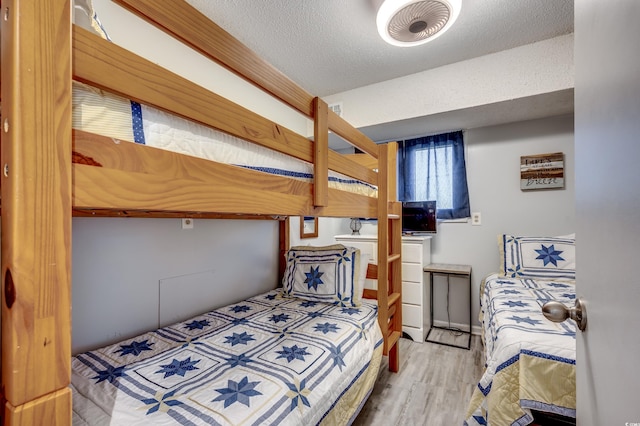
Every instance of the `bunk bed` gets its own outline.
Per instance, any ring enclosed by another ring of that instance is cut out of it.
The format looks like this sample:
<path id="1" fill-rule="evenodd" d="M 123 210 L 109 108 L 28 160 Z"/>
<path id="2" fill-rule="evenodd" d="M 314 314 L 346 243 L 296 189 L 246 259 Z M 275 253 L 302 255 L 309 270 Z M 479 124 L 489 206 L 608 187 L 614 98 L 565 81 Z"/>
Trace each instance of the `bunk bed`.
<path id="1" fill-rule="evenodd" d="M 575 237 L 571 235 L 552 237 L 526 237 L 501 234 L 498 238 L 501 263 L 500 272 L 491 274 L 482 281 L 480 292 L 480 316 L 485 354 L 485 370 L 476 387 L 468 408 L 466 425 L 484 425 L 488 424 L 511 425 L 542 424 L 575 424 L 576 410 L 576 325 L 574 321 L 552 322 L 543 315 L 542 306 L 549 301 L 556 301 L 571 307 L 575 301 Z"/>
<path id="2" fill-rule="evenodd" d="M 285 270 L 284 254 L 289 252 L 287 216 L 378 217 L 378 266 L 368 268 L 378 279 L 378 290 L 365 292 L 364 296 L 377 299 L 375 310 L 383 341 L 381 347 L 392 371 L 399 369 L 398 340 L 401 334 L 400 206 L 395 195 L 395 144 L 377 145 L 329 110 L 326 102 L 307 93 L 185 2 L 148 0 L 119 0 L 115 1 L 155 25 L 196 51 L 227 68 L 313 121 L 314 134 L 311 140 L 200 87 L 71 23 L 71 1 L 31 2 L 1 0 L 2 62 L 0 79 L 2 99 L 2 230 L 2 388 L 4 405 L 3 424 L 71 424 L 71 216 L 201 217 L 206 218 L 266 218 L 280 221 L 281 271 Z M 71 128 L 73 80 L 186 119 L 312 164 L 313 179 L 307 182 L 140 145 Z M 366 167 L 327 148 L 330 130 L 364 152 L 369 165 L 374 158 L 375 167 Z M 377 188 L 377 198 L 329 187 L 329 169 Z"/>

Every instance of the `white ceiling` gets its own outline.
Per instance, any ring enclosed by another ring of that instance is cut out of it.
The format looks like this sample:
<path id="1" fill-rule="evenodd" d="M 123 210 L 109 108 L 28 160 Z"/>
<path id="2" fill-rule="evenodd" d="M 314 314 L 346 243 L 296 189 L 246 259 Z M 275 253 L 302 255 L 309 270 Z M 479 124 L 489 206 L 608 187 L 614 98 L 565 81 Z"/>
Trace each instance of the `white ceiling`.
<path id="1" fill-rule="evenodd" d="M 313 95 L 326 96 L 505 50 L 572 33 L 573 25 L 574 0 L 462 0 L 462 9 L 458 19 L 448 32 L 433 41 L 417 47 L 403 48 L 388 45 L 378 35 L 375 22 L 379 0 L 186 0 Z M 467 128 L 490 124 L 491 109 L 454 116 L 439 117 L 441 121 L 469 120 L 477 113 L 474 123 L 459 128 Z M 369 136 L 376 140 L 384 139 L 378 129 L 374 132 L 370 128 Z M 570 92 L 561 100 L 566 104 L 572 96 Z M 538 110 L 544 109 L 539 102 L 533 102 Z M 558 102 L 557 98 L 551 97 L 549 101 Z M 506 106 L 502 109 L 507 112 L 511 109 Z M 573 110 L 572 100 L 568 110 Z"/>

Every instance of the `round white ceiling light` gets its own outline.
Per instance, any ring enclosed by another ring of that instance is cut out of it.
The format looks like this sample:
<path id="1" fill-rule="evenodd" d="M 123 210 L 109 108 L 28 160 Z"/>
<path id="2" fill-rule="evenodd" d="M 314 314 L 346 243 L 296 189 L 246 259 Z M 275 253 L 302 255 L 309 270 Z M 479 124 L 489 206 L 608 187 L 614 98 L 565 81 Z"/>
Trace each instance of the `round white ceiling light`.
<path id="1" fill-rule="evenodd" d="M 448 30 L 458 17 L 461 7 L 461 0 L 384 0 L 378 10 L 377 17 L 377 25 L 379 34 L 387 43 L 397 46 L 417 46 L 428 42 L 438 37 Z"/>

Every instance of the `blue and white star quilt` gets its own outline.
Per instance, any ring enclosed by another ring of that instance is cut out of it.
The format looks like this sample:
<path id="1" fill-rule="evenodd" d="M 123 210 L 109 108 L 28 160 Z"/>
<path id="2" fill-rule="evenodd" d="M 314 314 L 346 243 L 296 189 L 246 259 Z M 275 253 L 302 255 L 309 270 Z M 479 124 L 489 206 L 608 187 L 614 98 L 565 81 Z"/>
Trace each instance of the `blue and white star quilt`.
<path id="1" fill-rule="evenodd" d="M 120 425 L 232 425 L 349 423 L 373 386 L 381 359 L 382 339 L 377 320 L 377 306 L 366 301 L 359 307 L 344 307 L 282 296 L 279 289 L 122 342 L 75 356 L 72 360 L 72 387 L 74 391 L 74 419 L 91 424 L 93 419 Z"/>
<path id="2" fill-rule="evenodd" d="M 482 322 L 486 364 L 484 373 L 475 390 L 469 408 L 465 425 L 527 425 L 533 421 L 531 410 L 543 411 L 575 418 L 576 398 L 575 365 L 576 354 L 576 325 L 572 319 L 558 324 L 547 320 L 542 313 L 542 304 L 552 300 L 559 301 L 568 307 L 573 306 L 575 299 L 575 285 L 574 281 L 507 277 L 495 274 L 486 278 L 481 287 L 481 307 L 480 318 Z"/>

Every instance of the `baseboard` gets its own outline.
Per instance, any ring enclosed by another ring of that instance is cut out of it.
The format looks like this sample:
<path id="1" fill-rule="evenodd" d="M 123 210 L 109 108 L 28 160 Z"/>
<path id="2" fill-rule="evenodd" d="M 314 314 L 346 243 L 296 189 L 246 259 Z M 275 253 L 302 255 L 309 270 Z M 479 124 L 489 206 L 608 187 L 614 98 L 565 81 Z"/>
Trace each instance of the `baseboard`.
<path id="1" fill-rule="evenodd" d="M 447 321 L 443 321 L 435 320 L 434 321 L 433 325 L 439 327 L 449 327 L 456 328 L 462 330 L 468 330 L 468 324 L 452 323 L 449 324 Z M 471 329 L 471 333 L 474 335 L 481 335 L 481 327 L 476 325 L 473 325 Z"/>

